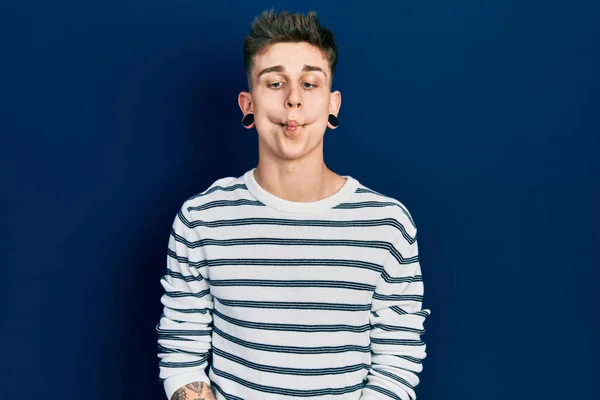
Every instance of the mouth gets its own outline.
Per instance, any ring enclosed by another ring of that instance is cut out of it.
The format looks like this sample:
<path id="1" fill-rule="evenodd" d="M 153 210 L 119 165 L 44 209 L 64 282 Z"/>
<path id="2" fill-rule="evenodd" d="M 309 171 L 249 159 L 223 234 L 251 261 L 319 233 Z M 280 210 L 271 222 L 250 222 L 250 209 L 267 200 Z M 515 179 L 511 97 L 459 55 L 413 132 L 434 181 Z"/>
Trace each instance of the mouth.
<path id="1" fill-rule="evenodd" d="M 303 127 L 297 121 L 293 120 L 290 120 L 286 122 L 288 123 L 280 123 L 281 126 L 285 128 L 286 133 L 291 134 L 293 134 L 297 132 L 300 127 Z"/>

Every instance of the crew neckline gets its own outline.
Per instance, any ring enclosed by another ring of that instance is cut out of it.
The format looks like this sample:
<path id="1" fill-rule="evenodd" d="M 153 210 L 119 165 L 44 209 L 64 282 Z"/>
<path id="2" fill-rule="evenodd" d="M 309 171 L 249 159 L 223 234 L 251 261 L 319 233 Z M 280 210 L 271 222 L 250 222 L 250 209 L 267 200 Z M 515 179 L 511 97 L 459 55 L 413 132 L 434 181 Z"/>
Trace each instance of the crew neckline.
<path id="1" fill-rule="evenodd" d="M 265 190 L 259 185 L 254 176 L 255 167 L 251 169 L 244 174 L 243 179 L 250 193 L 257 199 L 267 206 L 286 213 L 302 213 L 300 214 L 315 213 L 325 211 L 345 201 L 355 192 L 359 185 L 358 180 L 348 175 L 340 175 L 347 180 L 338 191 L 327 197 L 316 201 L 308 202 L 299 202 L 287 200 L 274 195 Z"/>

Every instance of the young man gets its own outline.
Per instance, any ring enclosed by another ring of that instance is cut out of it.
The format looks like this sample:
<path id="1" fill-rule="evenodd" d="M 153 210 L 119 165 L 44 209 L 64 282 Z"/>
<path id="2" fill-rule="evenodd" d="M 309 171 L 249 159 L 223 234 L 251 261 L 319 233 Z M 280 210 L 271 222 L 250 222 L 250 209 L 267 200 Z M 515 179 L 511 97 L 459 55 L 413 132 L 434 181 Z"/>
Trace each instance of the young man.
<path id="1" fill-rule="evenodd" d="M 239 93 L 244 127 L 257 129 L 259 146 L 259 165 L 239 177 L 220 178 L 204 191 L 186 201 L 175 219 L 169 242 L 167 272 L 161 282 L 166 291 L 161 300 L 165 308 L 158 327 L 160 377 L 169 399 L 364 399 L 413 399 L 426 353 L 421 337 L 429 310 L 421 309 L 423 290 L 414 223 L 403 204 L 369 189 L 350 176 L 341 176 L 326 168 L 323 155 L 323 137 L 327 127 L 335 130 L 341 101 L 340 92 L 330 92 L 338 54 L 332 33 L 320 25 L 315 14 L 265 13 L 255 20 L 243 47 L 250 91 Z"/>

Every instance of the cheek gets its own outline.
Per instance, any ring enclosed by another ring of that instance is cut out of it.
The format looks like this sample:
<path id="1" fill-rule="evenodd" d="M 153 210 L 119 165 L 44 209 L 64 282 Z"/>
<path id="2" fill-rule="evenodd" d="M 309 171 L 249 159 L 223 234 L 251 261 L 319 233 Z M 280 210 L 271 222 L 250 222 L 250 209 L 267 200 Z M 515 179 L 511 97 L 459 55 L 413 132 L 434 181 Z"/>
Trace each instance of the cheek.
<path id="1" fill-rule="evenodd" d="M 281 112 L 282 107 L 281 102 L 275 96 L 271 95 L 269 96 L 261 96 L 260 101 L 254 103 L 254 112 L 256 120 L 272 120 L 277 119 L 277 117 Z"/>
<path id="2" fill-rule="evenodd" d="M 280 122 L 281 116 L 280 117 L 281 112 L 277 112 L 274 108 L 268 108 L 264 106 L 260 108 L 255 110 L 255 125 L 257 129 L 264 133 L 267 133 L 278 127 Z"/>
<path id="3" fill-rule="evenodd" d="M 311 92 L 309 96 L 306 97 L 307 103 L 311 108 L 315 108 L 321 110 L 323 109 L 328 110 L 329 101 L 330 99 L 330 95 L 328 91 L 322 91 L 316 92 Z"/>
<path id="4" fill-rule="evenodd" d="M 329 104 L 328 99 L 329 98 L 325 99 L 321 96 L 311 99 L 306 99 L 308 100 L 305 105 L 306 116 L 314 121 L 328 118 L 329 110 Z"/>

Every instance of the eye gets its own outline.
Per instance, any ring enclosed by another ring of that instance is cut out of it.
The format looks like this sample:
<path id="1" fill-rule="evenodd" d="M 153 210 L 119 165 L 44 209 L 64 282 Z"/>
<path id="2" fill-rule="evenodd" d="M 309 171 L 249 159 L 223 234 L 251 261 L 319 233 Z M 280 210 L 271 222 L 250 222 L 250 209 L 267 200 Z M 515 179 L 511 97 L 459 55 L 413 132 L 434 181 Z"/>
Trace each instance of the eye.
<path id="1" fill-rule="evenodd" d="M 280 88 L 283 84 L 282 82 L 273 82 L 275 83 L 271 83 L 267 85 L 268 87 L 276 89 Z"/>
<path id="2" fill-rule="evenodd" d="M 310 89 L 318 87 L 314 84 L 308 82 L 304 82 L 302 85 L 305 87 L 303 88 Z"/>

